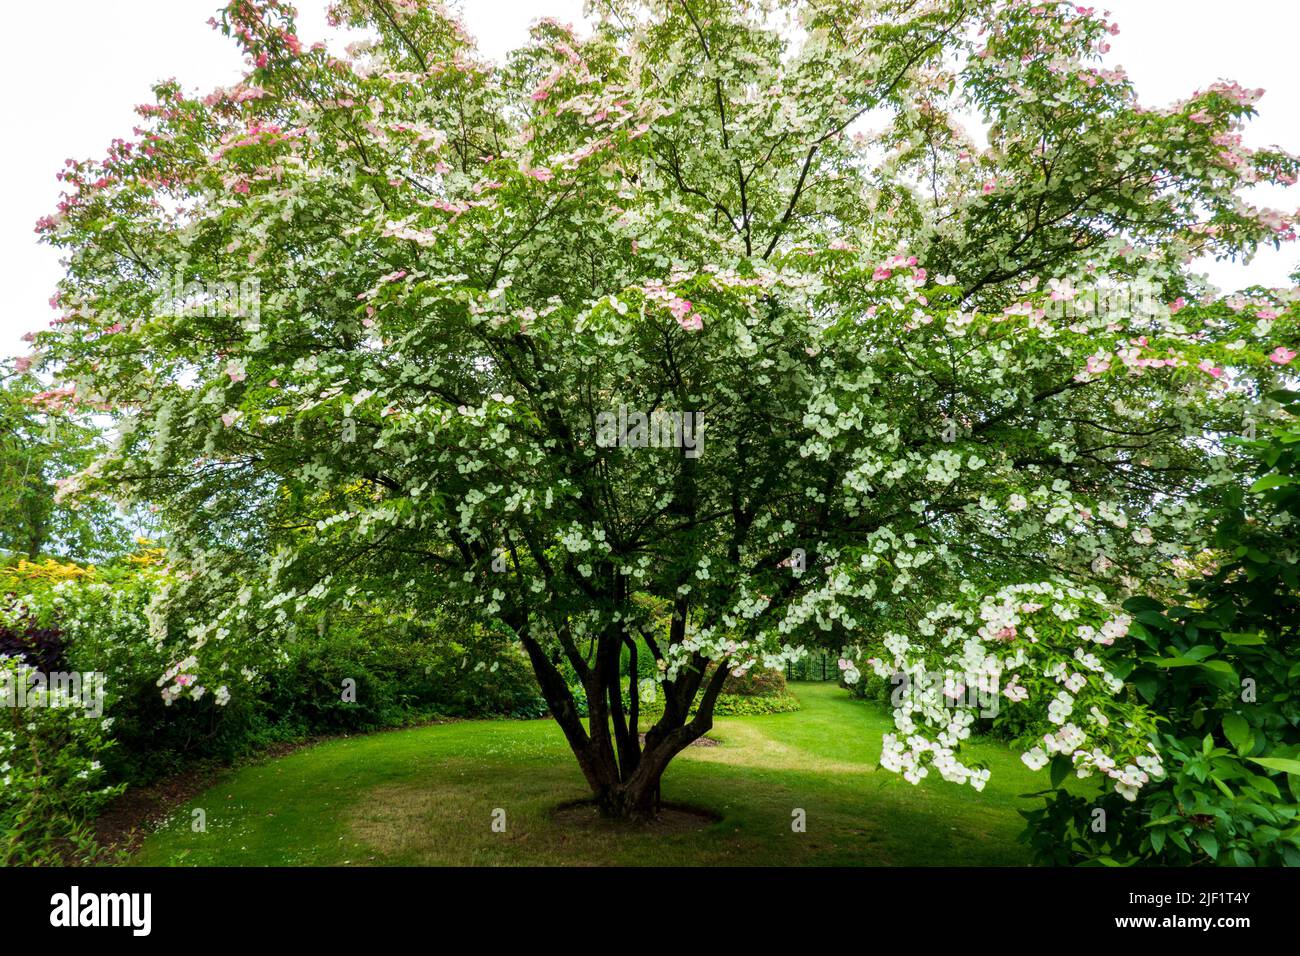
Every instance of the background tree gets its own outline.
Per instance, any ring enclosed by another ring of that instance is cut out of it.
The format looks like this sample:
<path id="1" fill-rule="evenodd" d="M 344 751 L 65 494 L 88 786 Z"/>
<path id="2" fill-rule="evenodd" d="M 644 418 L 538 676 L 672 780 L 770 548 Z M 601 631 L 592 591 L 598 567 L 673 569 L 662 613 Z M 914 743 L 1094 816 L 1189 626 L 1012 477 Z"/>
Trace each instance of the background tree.
<path id="1" fill-rule="evenodd" d="M 123 438 L 82 483 L 161 507 L 186 574 L 159 611 L 159 625 L 186 629 L 200 668 L 222 669 L 259 653 L 299 613 L 320 604 L 393 601 L 479 614 L 524 645 L 549 705 L 603 809 L 614 815 L 650 815 L 668 761 L 707 730 L 726 674 L 790 661 L 804 641 L 859 642 L 885 619 L 969 587 L 1070 575 L 1112 597 L 1164 573 L 1205 519 L 1193 496 L 1208 474 L 1233 467 L 1230 436 L 1291 354 L 1297 328 L 1292 300 L 1268 291 L 1218 302 L 1182 266 L 1195 253 L 1241 254 L 1292 235 L 1290 218 L 1250 207 L 1238 192 L 1249 183 L 1294 181 L 1297 160 L 1280 150 L 1250 152 L 1239 139 L 1257 93 L 1221 83 L 1163 111 L 1139 108 L 1124 74 L 1102 64 L 1114 25 L 1068 3 L 599 1 L 590 38 L 545 19 L 503 68 L 480 60 L 460 23 L 434 3 L 350 0 L 333 16 L 374 36 L 341 57 L 297 37 L 290 8 L 274 0 L 234 0 L 213 23 L 246 50 L 251 71 L 236 87 L 193 99 L 169 81 L 142 107 L 139 140 L 115 143 L 105 160 L 70 163 L 63 205 L 40 228 L 69 255 L 61 321 L 38 341 L 73 400 L 114 408 Z M 641 638 L 656 661 L 665 710 L 640 739 L 636 703 L 625 706 L 619 656 Z M 601 431 L 618 412 L 702 417 L 700 431 L 664 447 Z M 230 304 L 218 289 L 255 280 L 259 301 Z M 958 128 L 963 112 L 987 122 L 986 147 Z M 591 715 L 580 719 L 569 674 L 583 690 Z M 662 630 L 646 608 L 672 607 Z"/>
<path id="2" fill-rule="evenodd" d="M 27 370 L 28 359 L 0 363 L 0 549 L 36 561 L 46 550 L 92 562 L 120 552 L 130 538 L 113 504 L 91 499 L 76 506 L 56 503 L 59 486 L 88 465 L 101 450 L 98 428 L 91 423 L 49 412 L 40 403 L 55 400 Z"/>

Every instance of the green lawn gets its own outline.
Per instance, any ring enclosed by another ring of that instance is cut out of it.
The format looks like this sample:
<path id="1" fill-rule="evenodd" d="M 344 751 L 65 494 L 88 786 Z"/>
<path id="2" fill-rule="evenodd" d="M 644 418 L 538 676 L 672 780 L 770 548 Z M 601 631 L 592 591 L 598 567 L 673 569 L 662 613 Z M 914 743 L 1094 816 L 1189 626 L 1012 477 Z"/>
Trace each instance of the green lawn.
<path id="1" fill-rule="evenodd" d="M 890 728 L 888 716 L 874 705 L 851 699 L 834 684 L 795 684 L 803 708 L 797 713 L 719 720 L 712 734 L 722 745 L 690 748 L 670 766 L 663 785 L 664 800 L 713 810 L 721 820 L 681 829 L 573 825 L 550 818 L 557 803 L 587 796 L 586 787 L 557 727 L 550 720 L 461 722 L 331 741 L 237 771 L 184 807 L 146 841 L 131 862 L 140 865 L 531 865 L 642 864 L 1004 865 L 1027 863 L 1027 853 L 1015 839 L 1022 826 L 1016 808 L 1030 804 L 1017 795 L 1046 786 L 1046 773 L 1032 774 L 1009 749 L 991 744 L 973 744 L 968 753 L 988 763 L 993 777 L 982 794 L 932 778 L 917 788 L 876 767 L 882 732 Z M 192 809 L 204 808 L 208 830 L 197 834 L 191 830 Z M 792 810 L 806 811 L 806 833 L 791 832 Z M 505 810 L 506 832 L 492 831 L 493 810 Z"/>

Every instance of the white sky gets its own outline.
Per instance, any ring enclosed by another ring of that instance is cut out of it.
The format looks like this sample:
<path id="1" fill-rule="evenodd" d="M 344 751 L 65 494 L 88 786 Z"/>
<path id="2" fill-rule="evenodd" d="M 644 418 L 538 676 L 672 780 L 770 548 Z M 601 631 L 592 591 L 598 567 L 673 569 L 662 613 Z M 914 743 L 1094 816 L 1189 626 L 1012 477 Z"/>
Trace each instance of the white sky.
<path id="1" fill-rule="evenodd" d="M 205 25 L 221 0 L 62 0 L 58 2 L 12 4 L 6 11 L 6 52 L 0 60 L 0 88 L 7 90 L 7 144 L 0 154 L 0 270 L 5 301 L 0 313 L 0 356 L 26 352 L 20 337 L 54 317 L 47 303 L 60 273 L 56 251 L 35 244 L 34 223 L 55 208 L 60 189 L 54 177 L 66 157 L 100 157 L 113 137 L 131 138 L 135 104 L 151 101 L 150 83 L 173 76 L 205 92 L 235 83 L 243 71 L 236 45 Z M 1261 116 L 1247 129 L 1248 146 L 1277 144 L 1300 151 L 1300 70 L 1296 70 L 1294 40 L 1300 33 L 1300 3 L 1290 0 L 1162 0 L 1088 0 L 1113 13 L 1121 28 L 1109 60 L 1127 67 L 1146 106 L 1162 106 L 1222 77 L 1269 91 L 1258 106 Z M 582 0 L 463 0 L 466 22 L 486 53 L 499 57 L 524 39 L 530 21 L 548 15 L 573 24 L 581 22 Z M 1224 289 L 1252 284 L 1283 285 L 1300 260 L 1300 246 L 1262 251 L 1250 265 L 1208 263 L 1204 267 Z M 323 20 L 326 0 L 298 0 L 300 34 L 308 41 L 331 35 Z M 1290 192 L 1258 190 L 1249 196 L 1257 204 L 1291 210 L 1300 204 L 1300 186 Z"/>

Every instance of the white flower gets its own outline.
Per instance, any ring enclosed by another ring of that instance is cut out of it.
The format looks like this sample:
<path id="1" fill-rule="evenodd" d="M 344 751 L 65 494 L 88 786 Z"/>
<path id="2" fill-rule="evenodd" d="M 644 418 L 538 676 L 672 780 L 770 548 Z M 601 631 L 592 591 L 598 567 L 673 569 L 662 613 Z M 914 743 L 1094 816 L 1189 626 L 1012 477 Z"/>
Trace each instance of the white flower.
<path id="1" fill-rule="evenodd" d="M 638 684 L 638 695 L 641 702 L 647 704 L 651 704 L 655 702 L 657 698 L 657 682 L 652 678 L 647 677 L 640 680 Z"/>
<path id="2" fill-rule="evenodd" d="M 1049 762 L 1049 757 L 1041 748 L 1036 747 L 1022 755 L 1021 759 L 1030 769 L 1036 771 L 1040 769 Z"/>
<path id="3" fill-rule="evenodd" d="M 1062 690 L 1048 705 L 1048 718 L 1054 723 L 1059 725 L 1064 723 L 1073 711 L 1074 697 Z"/>

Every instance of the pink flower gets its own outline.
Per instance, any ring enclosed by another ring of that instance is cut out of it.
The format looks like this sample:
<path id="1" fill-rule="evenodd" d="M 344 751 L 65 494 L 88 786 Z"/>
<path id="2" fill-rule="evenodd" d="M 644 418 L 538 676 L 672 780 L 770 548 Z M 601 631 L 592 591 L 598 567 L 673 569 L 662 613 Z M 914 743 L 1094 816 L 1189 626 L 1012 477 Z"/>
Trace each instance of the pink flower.
<path id="1" fill-rule="evenodd" d="M 691 312 L 693 307 L 690 301 L 675 296 L 669 303 L 669 309 L 679 322 Z"/>
<path id="2" fill-rule="evenodd" d="M 1198 369 L 1217 379 L 1223 374 L 1223 369 L 1219 367 L 1214 366 L 1210 360 L 1206 359 L 1201 361 L 1198 365 Z"/>
<path id="3" fill-rule="evenodd" d="M 892 274 L 890 270 L 884 267 L 877 267 L 873 273 L 872 280 L 879 281 L 883 281 L 889 279 Z"/>
<path id="4" fill-rule="evenodd" d="M 1171 315 L 1176 314 L 1188 304 L 1184 297 L 1180 296 L 1168 306 Z"/>
<path id="5" fill-rule="evenodd" d="M 554 178 L 553 173 L 548 169 L 542 168 L 531 169 L 526 171 L 525 175 L 533 178 L 541 182 L 546 182 Z"/>
<path id="6" fill-rule="evenodd" d="M 1286 365 L 1296 358 L 1298 352 L 1279 345 L 1269 356 L 1269 360 L 1274 363 L 1280 365 Z"/>
<path id="7" fill-rule="evenodd" d="M 993 179 L 985 182 L 982 187 L 983 193 L 987 195 L 993 192 L 997 186 L 997 180 Z"/>
<path id="8" fill-rule="evenodd" d="M 31 356 L 22 356 L 15 359 L 14 368 L 18 374 L 23 374 L 27 372 L 31 366 L 33 360 Z"/>
<path id="9" fill-rule="evenodd" d="M 703 329 L 703 321 L 699 313 L 693 311 L 693 306 L 690 301 L 675 296 L 669 303 L 669 309 L 682 329 L 689 331 L 699 331 Z"/>

